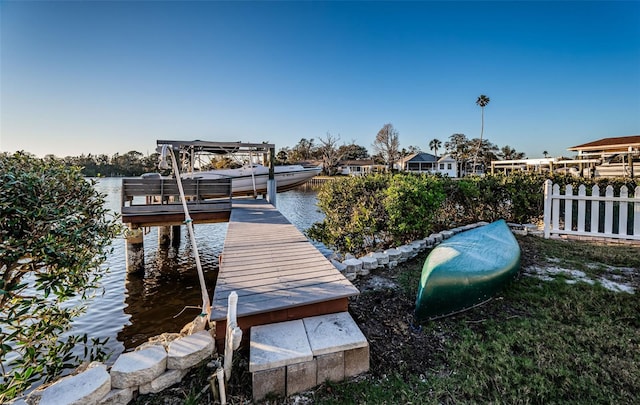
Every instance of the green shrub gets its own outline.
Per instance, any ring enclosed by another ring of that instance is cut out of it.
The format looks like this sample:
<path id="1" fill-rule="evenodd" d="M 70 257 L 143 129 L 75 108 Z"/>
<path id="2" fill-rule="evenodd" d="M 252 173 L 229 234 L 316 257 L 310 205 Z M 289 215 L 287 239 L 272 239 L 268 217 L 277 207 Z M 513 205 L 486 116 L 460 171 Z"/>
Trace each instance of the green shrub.
<path id="1" fill-rule="evenodd" d="M 384 207 L 388 218 L 387 229 L 395 243 L 406 243 L 422 237 L 433 229 L 433 223 L 437 210 L 442 204 L 446 197 L 442 181 L 437 177 L 425 175 L 394 175 L 388 187 L 385 191 Z"/>
<path id="2" fill-rule="evenodd" d="M 318 193 L 318 205 L 326 215 L 325 220 L 313 226 L 308 232 L 309 236 L 339 251 L 357 254 L 388 246 L 392 243 L 402 243 L 425 237 L 434 232 L 480 221 L 491 222 L 502 218 L 509 222 L 522 223 L 538 223 L 543 219 L 544 197 L 544 181 L 549 179 L 560 185 L 562 192 L 569 183 L 577 190 L 580 184 L 585 184 L 589 195 L 594 184 L 598 184 L 603 196 L 607 185 L 612 185 L 617 194 L 622 185 L 627 185 L 631 194 L 640 181 L 627 179 L 582 179 L 571 175 L 521 172 L 516 172 L 509 175 L 472 176 L 459 179 L 427 175 L 417 175 L 406 173 L 341 178 L 325 184 Z"/>
<path id="3" fill-rule="evenodd" d="M 107 269 L 102 266 L 112 239 L 120 228 L 115 218 L 110 217 L 104 203 L 104 197 L 95 190 L 92 182 L 84 180 L 79 168 L 72 168 L 54 160 L 41 160 L 24 153 L 8 154 L 0 154 L 0 356 L 2 375 L 0 383 L 0 402 L 10 399 L 40 380 L 49 381 L 55 378 L 65 369 L 77 365 L 82 359 L 71 354 L 77 344 L 85 344 L 85 356 L 92 358 L 104 356 L 101 347 L 105 342 L 94 340 L 94 347 L 87 346 L 87 336 L 68 335 L 72 320 L 83 311 L 82 302 L 90 293 Z M 81 304 L 69 304 L 70 299 Z"/>

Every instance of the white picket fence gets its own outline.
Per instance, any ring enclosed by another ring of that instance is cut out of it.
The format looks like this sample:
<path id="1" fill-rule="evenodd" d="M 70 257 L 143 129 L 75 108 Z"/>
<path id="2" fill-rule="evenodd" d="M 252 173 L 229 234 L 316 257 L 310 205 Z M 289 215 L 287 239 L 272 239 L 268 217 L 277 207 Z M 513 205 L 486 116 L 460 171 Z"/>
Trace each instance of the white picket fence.
<path id="1" fill-rule="evenodd" d="M 629 196 L 629 191 L 626 186 L 621 186 L 619 196 L 614 196 L 614 188 L 610 185 L 606 187 L 605 196 L 600 196 L 600 188 L 596 184 L 591 191 L 591 195 L 587 196 L 585 185 L 579 186 L 577 195 L 573 195 L 573 189 L 572 185 L 567 185 L 564 194 L 560 194 L 560 186 L 547 180 L 544 187 L 544 238 L 549 238 L 551 234 L 561 235 L 559 234 L 598 237 L 632 240 L 640 240 L 640 186 L 635 187 L 634 195 Z M 617 215 L 617 227 L 613 224 Z"/>

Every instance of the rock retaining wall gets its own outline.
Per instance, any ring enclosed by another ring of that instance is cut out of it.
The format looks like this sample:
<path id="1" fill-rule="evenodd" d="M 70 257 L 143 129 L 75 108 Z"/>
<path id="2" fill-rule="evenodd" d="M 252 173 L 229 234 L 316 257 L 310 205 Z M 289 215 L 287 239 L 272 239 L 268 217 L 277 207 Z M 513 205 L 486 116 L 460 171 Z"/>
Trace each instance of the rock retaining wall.
<path id="1" fill-rule="evenodd" d="M 51 385 L 35 391 L 25 398 L 14 401 L 13 405 L 86 405 L 90 404 L 111 405 L 128 404 L 133 398 L 135 393 L 144 394 L 159 392 L 181 381 L 190 369 L 211 358 L 215 350 L 214 339 L 208 331 L 201 331 L 191 335 L 180 337 L 165 345 L 158 343 L 146 343 L 134 351 L 121 354 L 109 369 L 105 364 L 94 362 L 84 369 L 60 379 Z"/>

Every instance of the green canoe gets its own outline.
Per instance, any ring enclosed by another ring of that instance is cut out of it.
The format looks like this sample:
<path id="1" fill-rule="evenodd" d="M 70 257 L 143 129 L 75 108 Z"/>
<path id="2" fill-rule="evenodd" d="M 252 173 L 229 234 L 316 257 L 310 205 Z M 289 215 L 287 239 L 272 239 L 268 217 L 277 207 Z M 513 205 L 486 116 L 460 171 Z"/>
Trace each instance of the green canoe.
<path id="1" fill-rule="evenodd" d="M 516 275 L 520 267 L 520 248 L 514 236 L 503 219 L 490 224 L 457 234 L 434 248 L 427 258 L 424 264 L 417 296 L 415 314 L 418 321 L 446 316 L 468 309 L 489 299 L 499 291 Z"/>

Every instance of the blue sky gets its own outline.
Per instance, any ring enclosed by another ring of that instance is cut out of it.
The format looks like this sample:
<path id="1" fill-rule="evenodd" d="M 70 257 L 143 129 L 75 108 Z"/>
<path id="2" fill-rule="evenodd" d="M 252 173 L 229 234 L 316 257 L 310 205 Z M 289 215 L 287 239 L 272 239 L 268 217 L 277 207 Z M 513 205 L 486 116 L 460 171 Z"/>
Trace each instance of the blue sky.
<path id="1" fill-rule="evenodd" d="M 59 156 L 137 151 L 153 152 L 156 139 L 271 142 L 278 148 L 294 145 L 302 138 L 319 140 L 329 132 L 346 143 L 353 141 L 370 149 L 378 129 L 390 121 L 399 133 L 401 147 L 417 146 L 428 152 L 428 141 L 435 138 L 445 142 L 452 133 L 463 133 L 471 138 L 480 136 L 481 112 L 475 101 L 481 93 L 492 99 L 485 111 L 484 137 L 501 147 L 508 144 L 531 157 L 540 157 L 546 149 L 552 156 L 569 155 L 565 148 L 605 137 L 640 134 L 640 2 L 260 2 L 120 2 L 112 1 L 28 2 L 6 1 L 0 3 L 0 149 L 6 151 L 25 150 L 40 156 L 50 153 Z"/>

